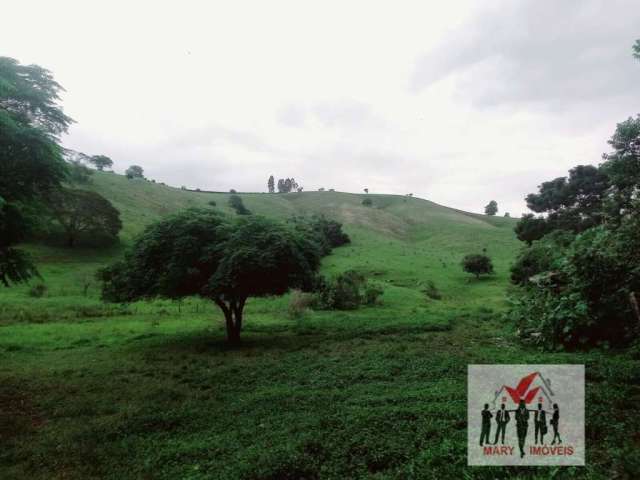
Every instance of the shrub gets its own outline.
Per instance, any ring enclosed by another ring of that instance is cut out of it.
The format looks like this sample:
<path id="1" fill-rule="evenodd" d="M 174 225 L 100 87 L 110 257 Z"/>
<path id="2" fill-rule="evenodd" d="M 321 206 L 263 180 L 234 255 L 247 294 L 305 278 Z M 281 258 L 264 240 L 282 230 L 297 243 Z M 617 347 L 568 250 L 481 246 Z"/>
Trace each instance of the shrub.
<path id="1" fill-rule="evenodd" d="M 320 248 L 323 255 L 327 255 L 331 253 L 332 249 L 341 246 L 350 242 L 350 238 L 346 233 L 342 231 L 342 224 L 334 220 L 330 220 L 321 215 L 314 215 L 310 217 L 301 216 L 289 218 L 289 223 L 294 224 L 297 229 L 304 232 L 309 236 L 313 238 Z"/>
<path id="2" fill-rule="evenodd" d="M 292 291 L 288 307 L 287 313 L 289 318 L 296 320 L 302 319 L 311 306 L 313 302 L 313 295 L 309 293 L 306 293 L 296 289 Z"/>
<path id="3" fill-rule="evenodd" d="M 464 271 L 470 273 L 474 274 L 478 279 L 481 274 L 489 274 L 493 273 L 493 266 L 491 260 L 487 255 L 481 254 L 469 254 L 464 257 L 462 261 L 462 266 Z"/>
<path id="4" fill-rule="evenodd" d="M 215 200 L 211 200 L 207 202 L 209 206 L 216 207 L 217 205 L 217 204 Z"/>
<path id="5" fill-rule="evenodd" d="M 517 285 L 526 285 L 532 277 L 543 272 L 557 270 L 563 253 L 571 242 L 574 236 L 570 232 L 555 231 L 537 241 L 533 242 L 531 246 L 522 249 L 511 268 L 511 282 Z"/>
<path id="6" fill-rule="evenodd" d="M 48 289 L 46 285 L 41 283 L 34 285 L 29 289 L 28 293 L 30 297 L 39 298 L 43 297 L 46 293 Z"/>
<path id="7" fill-rule="evenodd" d="M 230 207 L 234 209 L 238 215 L 250 215 L 251 213 L 244 205 L 241 197 L 237 195 L 233 194 L 229 197 L 229 203 Z"/>
<path id="8" fill-rule="evenodd" d="M 383 295 L 384 291 L 379 285 L 368 284 L 365 289 L 364 296 L 364 300 L 365 304 L 370 306 L 375 305 L 381 303 L 380 298 Z"/>
<path id="9" fill-rule="evenodd" d="M 372 206 L 373 202 L 372 202 L 371 198 L 366 198 L 362 200 L 362 205 L 369 207 Z"/>
<path id="10" fill-rule="evenodd" d="M 379 298 L 383 293 L 383 289 L 377 285 L 369 285 L 365 277 L 361 274 L 353 270 L 349 270 L 339 275 L 328 281 L 324 280 L 320 282 L 316 289 L 316 304 L 317 308 L 329 310 L 353 310 L 364 304 L 369 305 L 373 305 L 379 302 Z"/>
<path id="11" fill-rule="evenodd" d="M 530 279 L 530 283 L 516 294 L 510 314 L 517 323 L 524 337 L 536 332 L 539 342 L 550 348 L 564 347 L 569 348 L 603 345 L 621 346 L 629 344 L 638 337 L 638 320 L 634 311 L 634 299 L 637 303 L 640 285 L 640 237 L 637 233 L 639 226 L 637 220 L 628 220 L 617 230 L 610 230 L 604 226 L 594 227 L 577 236 L 557 262 L 555 270 L 542 272 Z"/>
<path id="12" fill-rule="evenodd" d="M 428 298 L 435 300 L 441 300 L 442 296 L 440 292 L 433 281 L 429 280 L 426 285 L 423 291 Z"/>

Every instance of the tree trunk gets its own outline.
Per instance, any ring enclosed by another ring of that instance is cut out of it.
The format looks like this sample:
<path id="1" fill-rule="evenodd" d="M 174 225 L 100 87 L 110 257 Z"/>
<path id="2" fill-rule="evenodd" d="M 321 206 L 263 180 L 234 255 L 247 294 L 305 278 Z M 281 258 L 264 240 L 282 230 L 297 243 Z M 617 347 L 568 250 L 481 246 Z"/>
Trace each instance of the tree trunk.
<path id="1" fill-rule="evenodd" d="M 244 305 L 246 299 L 236 300 L 230 301 L 228 305 L 221 299 L 215 299 L 215 302 L 223 312 L 225 317 L 227 340 L 230 344 L 236 345 L 240 343 L 240 335 L 242 327 L 242 317 Z"/>

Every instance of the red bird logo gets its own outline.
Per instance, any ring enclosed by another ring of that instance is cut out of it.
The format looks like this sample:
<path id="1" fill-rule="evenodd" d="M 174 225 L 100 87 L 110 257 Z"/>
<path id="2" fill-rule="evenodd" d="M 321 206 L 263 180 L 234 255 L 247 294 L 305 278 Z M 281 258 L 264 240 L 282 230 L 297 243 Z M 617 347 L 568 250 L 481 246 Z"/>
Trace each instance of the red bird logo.
<path id="1" fill-rule="evenodd" d="M 504 385 L 504 387 L 507 391 L 511 397 L 515 404 L 519 404 L 520 399 L 524 399 L 525 403 L 528 404 L 532 402 L 540 388 L 541 387 L 537 387 L 527 392 L 531 384 L 535 378 L 539 374 L 537 371 L 522 378 L 515 389 L 511 387 Z"/>

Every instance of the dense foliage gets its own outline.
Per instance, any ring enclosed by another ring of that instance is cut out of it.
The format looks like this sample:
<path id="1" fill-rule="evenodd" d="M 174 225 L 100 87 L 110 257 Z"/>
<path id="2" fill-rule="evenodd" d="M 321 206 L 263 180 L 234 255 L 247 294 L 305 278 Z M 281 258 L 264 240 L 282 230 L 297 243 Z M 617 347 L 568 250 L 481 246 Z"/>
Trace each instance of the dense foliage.
<path id="1" fill-rule="evenodd" d="M 512 281 L 521 287 L 515 296 L 511 313 L 526 338 L 531 334 L 546 346 L 571 348 L 598 345 L 627 345 L 638 337 L 640 326 L 638 303 L 640 295 L 640 207 L 638 196 L 640 189 L 640 116 L 620 123 L 609 141 L 614 150 L 605 156 L 601 166 L 579 166 L 571 170 L 568 178 L 562 177 L 541 184 L 538 193 L 527 196 L 528 205 L 535 211 L 547 213 L 546 218 L 523 217 L 516 229 L 519 238 L 528 243 L 512 268 Z"/>
<path id="2" fill-rule="evenodd" d="M 328 280 L 322 278 L 316 288 L 315 307 L 320 309 L 335 310 L 351 310 L 359 308 L 362 305 L 374 305 L 379 302 L 379 298 L 384 292 L 382 288 L 378 285 L 369 283 L 364 275 L 354 270 L 349 270 Z"/>
<path id="3" fill-rule="evenodd" d="M 179 298 L 194 295 L 210 299 L 216 303 L 224 313 L 229 341 L 236 342 L 240 339 L 243 309 L 247 298 L 283 294 L 290 288 L 310 289 L 320 262 L 320 252 L 313 240 L 288 226 L 257 216 L 250 216 L 233 220 L 210 209 L 191 209 L 165 219 L 147 228 L 123 260 L 101 271 L 99 275 L 103 282 L 103 298 L 110 301 L 127 302 L 142 298 L 156 297 Z"/>
<path id="4" fill-rule="evenodd" d="M 15 244 L 24 239 L 29 232 L 31 223 L 28 212 L 32 204 L 42 199 L 44 195 L 60 187 L 67 173 L 67 167 L 63 157 L 63 150 L 58 143 L 57 136 L 66 131 L 72 120 L 64 114 L 58 103 L 61 88 L 48 71 L 36 65 L 22 65 L 12 58 L 0 57 L 0 280 L 5 285 L 26 281 L 36 273 L 36 269 L 25 252 L 15 249 Z"/>

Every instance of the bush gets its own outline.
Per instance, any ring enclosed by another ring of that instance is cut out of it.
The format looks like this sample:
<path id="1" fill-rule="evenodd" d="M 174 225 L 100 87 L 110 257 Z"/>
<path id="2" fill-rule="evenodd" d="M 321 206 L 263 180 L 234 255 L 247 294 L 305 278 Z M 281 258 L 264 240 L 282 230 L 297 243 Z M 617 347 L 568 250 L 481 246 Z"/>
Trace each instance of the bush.
<path id="1" fill-rule="evenodd" d="M 244 205 L 241 197 L 237 195 L 233 194 L 229 197 L 229 203 L 230 207 L 234 209 L 238 215 L 250 215 L 251 213 Z"/>
<path id="2" fill-rule="evenodd" d="M 516 294 L 510 314 L 517 323 L 524 337 L 535 333 L 540 343 L 550 348 L 564 347 L 569 348 L 603 345 L 626 346 L 638 338 L 638 320 L 634 311 L 634 298 L 637 302 L 640 291 L 640 248 L 639 221 L 628 219 L 619 229 L 611 230 L 603 226 L 592 228 L 578 235 L 557 261 L 555 270 L 541 272 L 532 278 L 527 286 Z"/>
<path id="3" fill-rule="evenodd" d="M 48 289 L 46 285 L 41 283 L 34 285 L 29 289 L 28 293 L 30 297 L 39 298 L 43 297 L 46 293 Z"/>
<path id="4" fill-rule="evenodd" d="M 211 200 L 207 202 L 209 206 L 216 207 L 217 205 L 217 204 L 215 200 Z"/>
<path id="5" fill-rule="evenodd" d="M 441 300 L 442 296 L 440 292 L 433 281 L 429 280 L 423 291 L 428 298 L 435 300 Z"/>
<path id="6" fill-rule="evenodd" d="M 364 200 L 363 198 L 362 205 L 369 207 L 372 206 L 373 203 L 371 199 L 369 198 L 365 198 Z"/>
<path id="7" fill-rule="evenodd" d="M 303 216 L 291 217 L 288 223 L 292 223 L 298 230 L 302 231 L 313 239 L 319 246 L 323 255 L 327 255 L 331 253 L 332 249 L 341 246 L 345 244 L 350 243 L 350 239 L 348 235 L 342 231 L 342 224 L 334 220 L 330 220 L 321 215 L 314 215 L 309 217 Z"/>
<path id="8" fill-rule="evenodd" d="M 563 253 L 572 241 L 574 237 L 570 232 L 556 231 L 549 234 L 540 240 L 533 242 L 531 246 L 522 249 L 511 268 L 511 282 L 517 285 L 526 285 L 532 277 L 543 272 L 551 271 L 559 269 Z"/>
<path id="9" fill-rule="evenodd" d="M 304 317 L 307 312 L 313 303 L 313 295 L 309 293 L 306 293 L 296 289 L 292 291 L 288 307 L 287 314 L 290 319 L 298 320 Z"/>
<path id="10" fill-rule="evenodd" d="M 374 305 L 379 303 L 379 298 L 383 293 L 383 289 L 377 285 L 369 285 L 365 277 L 361 274 L 353 270 L 349 270 L 328 281 L 324 280 L 318 285 L 315 303 L 318 309 L 333 310 L 351 310 L 359 308 L 362 305 Z"/>
<path id="11" fill-rule="evenodd" d="M 372 285 L 370 284 L 366 286 L 364 294 L 364 301 L 366 305 L 372 306 L 381 303 L 380 298 L 383 295 L 384 291 L 379 285 Z"/>
<path id="12" fill-rule="evenodd" d="M 470 273 L 474 274 L 478 279 L 481 274 L 489 274 L 493 273 L 493 266 L 491 260 L 487 255 L 481 254 L 469 254 L 464 257 L 462 261 L 462 266 L 464 271 Z"/>

